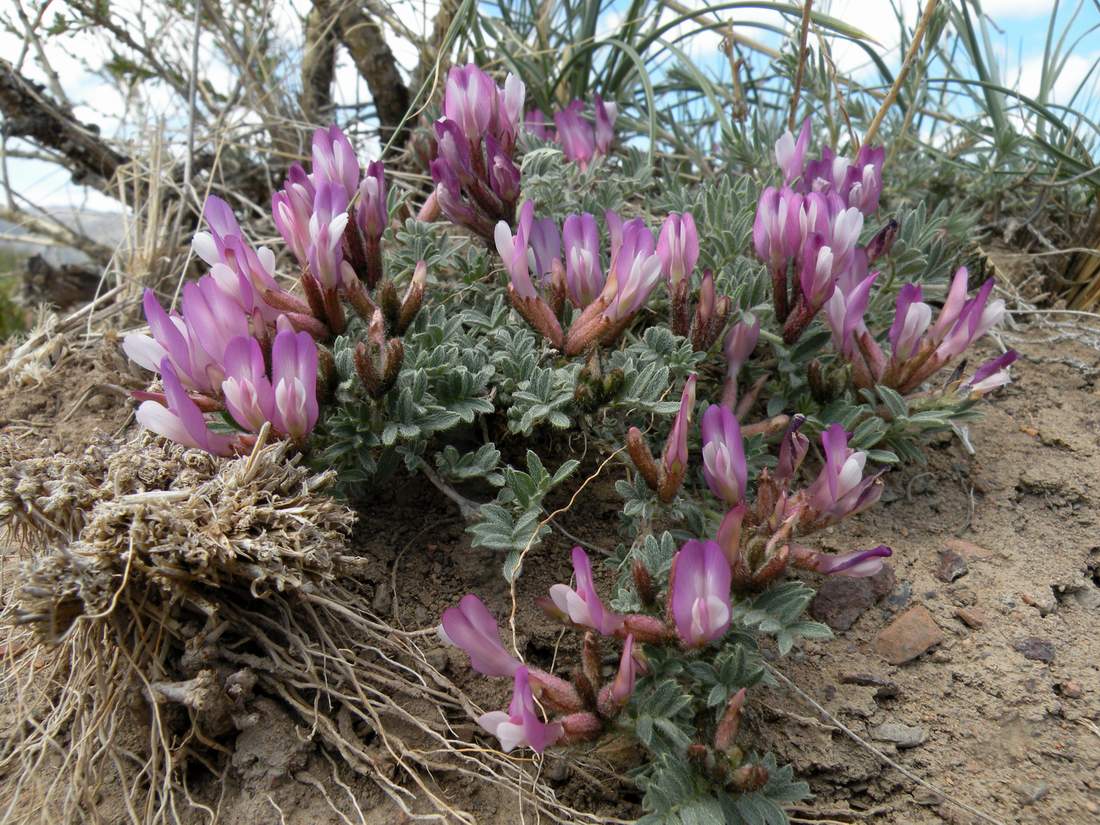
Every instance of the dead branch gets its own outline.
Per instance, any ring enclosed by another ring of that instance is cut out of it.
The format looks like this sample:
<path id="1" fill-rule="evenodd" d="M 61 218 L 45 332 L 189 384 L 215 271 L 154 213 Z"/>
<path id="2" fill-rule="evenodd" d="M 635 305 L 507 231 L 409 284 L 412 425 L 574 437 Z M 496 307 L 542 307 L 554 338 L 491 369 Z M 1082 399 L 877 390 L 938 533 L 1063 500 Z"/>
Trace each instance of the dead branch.
<path id="1" fill-rule="evenodd" d="M 335 70 L 335 53 L 336 41 L 333 18 L 325 10 L 315 5 L 307 15 L 304 28 L 305 39 L 301 69 L 301 79 L 302 89 L 300 103 L 305 120 L 314 123 L 321 123 L 328 115 L 333 104 L 331 93 Z"/>
<path id="2" fill-rule="evenodd" d="M 393 54 L 387 43 L 382 26 L 354 4 L 342 4 L 336 12 L 337 28 L 340 39 L 347 49 L 360 75 L 364 79 L 373 98 L 383 141 L 389 140 L 401 122 L 409 106 L 410 94 L 399 71 Z M 398 134 L 391 144 L 396 149 L 400 149 L 405 134 Z M 331 10 L 328 0 L 315 0 L 315 6 Z"/>
<path id="3" fill-rule="evenodd" d="M 130 159 L 113 149 L 100 137 L 98 126 L 79 122 L 66 107 L 53 101 L 42 86 L 29 80 L 17 71 L 9 61 L 0 58 L 0 112 L 4 117 L 4 128 L 9 136 L 26 138 L 45 148 L 56 150 L 63 156 L 75 182 L 88 184 L 109 195 L 115 195 L 109 183 Z"/>

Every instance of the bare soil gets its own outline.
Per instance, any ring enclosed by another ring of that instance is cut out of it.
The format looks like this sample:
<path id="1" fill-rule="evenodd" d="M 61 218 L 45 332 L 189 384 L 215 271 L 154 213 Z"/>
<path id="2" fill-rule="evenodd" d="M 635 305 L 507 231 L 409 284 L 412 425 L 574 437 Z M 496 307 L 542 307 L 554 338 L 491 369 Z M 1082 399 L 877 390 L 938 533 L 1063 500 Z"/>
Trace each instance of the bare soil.
<path id="1" fill-rule="evenodd" d="M 970 456 L 958 439 L 942 437 L 928 444 L 927 465 L 891 472 L 883 504 L 823 540 L 837 549 L 886 543 L 893 547 L 894 589 L 830 641 L 812 644 L 773 665 L 830 712 L 830 722 L 787 687 L 754 690 L 746 710 L 745 743 L 791 761 L 816 795 L 794 813 L 798 822 L 969 823 L 980 821 L 887 766 L 835 726 L 836 720 L 942 791 L 1003 823 L 1100 822 L 1100 381 L 1100 352 L 1063 341 L 1053 349 L 1039 330 L 1025 336 L 1014 384 L 998 395 L 970 431 L 977 455 Z M 471 548 L 457 509 L 431 486 L 405 478 L 360 504 L 355 550 L 372 560 L 372 609 L 399 629 L 427 629 L 465 593 L 476 592 L 505 620 L 513 605 L 497 556 Z M 364 821 L 374 825 L 409 821 L 372 781 L 350 774 L 338 755 L 324 753 L 310 741 L 310 732 L 272 698 L 260 698 L 255 709 L 263 720 L 224 744 L 233 752 L 217 776 L 197 764 L 186 778 L 191 795 L 230 823 Z M 60 452 L 76 452 L 100 430 L 113 434 L 126 423 L 130 406 L 117 389 L 132 385 L 109 342 L 100 350 L 69 353 L 36 385 L 0 387 L 0 417 L 7 433 L 48 441 Z M 611 819 L 639 816 L 638 792 L 608 775 L 630 765 L 635 754 L 621 743 L 609 743 L 577 760 L 549 756 L 539 774 L 566 804 Z M 517 592 L 515 620 L 521 652 L 539 664 L 572 663 L 574 641 L 541 616 L 532 601 L 556 581 L 568 581 L 571 539 L 557 532 L 529 555 Z M 508 792 L 443 767 L 426 781 L 474 823 L 514 823 L 530 817 L 529 782 Z M 612 463 L 557 523 L 596 546 L 615 545 L 619 502 L 611 486 L 621 470 Z M 893 667 L 875 650 L 878 633 L 915 605 L 928 609 L 944 641 L 909 663 Z M 471 673 L 463 656 L 425 636 L 421 643 L 431 660 L 484 709 L 505 706 L 509 685 Z M 950 583 L 936 576 L 952 539 L 962 539 L 966 572 Z M 881 738 L 883 725 L 907 725 L 921 744 L 901 749 Z M 123 821 L 117 789 L 102 789 L 104 821 Z M 470 719 L 447 719 L 456 737 L 484 743 Z M 380 768 L 403 780 L 391 757 L 376 743 Z M 409 807 L 417 813 L 433 809 L 412 786 Z M 208 812 L 181 812 L 184 821 L 210 822 Z M 414 711 L 426 719 L 440 716 L 426 700 Z M 577 473 L 561 504 L 585 476 Z"/>

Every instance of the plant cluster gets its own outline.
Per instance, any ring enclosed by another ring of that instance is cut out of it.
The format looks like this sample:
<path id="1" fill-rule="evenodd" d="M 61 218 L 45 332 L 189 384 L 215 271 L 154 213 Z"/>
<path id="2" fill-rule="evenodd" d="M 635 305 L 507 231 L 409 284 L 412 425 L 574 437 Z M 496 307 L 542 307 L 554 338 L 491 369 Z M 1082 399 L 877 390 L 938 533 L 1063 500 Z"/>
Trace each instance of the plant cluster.
<path id="1" fill-rule="evenodd" d="M 449 72 L 429 166 L 434 187 L 414 219 L 392 225 L 381 163 L 361 168 L 349 142 L 335 126 L 314 135 L 312 173 L 294 165 L 272 204 L 275 223 L 300 267 L 298 295 L 279 285 L 272 251 L 250 247 L 225 204 L 211 199 L 195 249 L 212 271 L 184 289 L 181 314 L 168 315 L 149 292 L 144 305 L 152 336 L 130 336 L 124 347 L 135 361 L 160 373 L 164 392 L 141 393 L 140 423 L 181 443 L 220 455 L 245 451 L 265 427 L 339 472 L 345 492 L 376 483 L 403 461 L 456 501 L 470 520 L 474 546 L 505 552 L 504 576 L 519 576 L 523 557 L 548 531 L 542 502 L 580 466 L 571 458 L 550 472 L 535 448 L 542 434 L 574 427 L 603 451 L 623 446 L 634 468 L 615 484 L 624 501 L 616 549 L 607 560 L 616 582 L 605 601 L 587 552 L 573 548 L 575 585 L 555 584 L 543 606 L 551 617 L 580 634 L 580 660 L 566 678 L 523 662 L 504 647 L 489 608 L 472 593 L 442 615 L 441 634 L 468 654 L 475 671 L 513 681 L 512 704 L 478 720 L 506 751 L 582 745 L 614 731 L 631 733 L 651 755 L 635 772 L 652 822 L 676 822 L 677 811 L 699 810 L 699 821 L 781 822 L 782 806 L 807 792 L 767 755 L 744 753 L 735 740 L 749 690 L 768 679 L 758 640 L 770 635 L 784 655 L 802 638 L 824 638 L 828 628 L 802 618 L 813 589 L 785 576 L 792 567 L 827 575 L 874 576 L 892 552 L 885 544 L 833 556 L 814 547 L 812 535 L 877 503 L 886 464 L 917 457 L 920 433 L 962 425 L 981 396 L 1008 381 L 1011 352 L 937 385 L 932 381 L 1005 315 L 987 280 L 971 297 L 968 270 L 958 267 L 937 317 L 927 301 L 965 241 L 966 222 L 917 207 L 870 226 L 880 210 L 886 173 L 883 148 L 864 144 L 849 158 L 826 145 L 809 161 L 810 120 L 774 143 L 773 187 L 730 173 L 691 188 L 640 173 L 629 151 L 612 153 L 617 106 L 595 96 L 591 123 L 578 100 L 555 115 L 553 133 L 540 110 L 525 111 L 525 83 L 509 74 L 502 87 L 473 63 Z M 403 300 L 387 271 L 415 271 Z M 519 442 L 527 447 L 522 469 L 505 458 Z M 610 643 L 616 668 L 605 678 L 603 648 Z M 429 268 L 436 284 L 423 310 Z"/>

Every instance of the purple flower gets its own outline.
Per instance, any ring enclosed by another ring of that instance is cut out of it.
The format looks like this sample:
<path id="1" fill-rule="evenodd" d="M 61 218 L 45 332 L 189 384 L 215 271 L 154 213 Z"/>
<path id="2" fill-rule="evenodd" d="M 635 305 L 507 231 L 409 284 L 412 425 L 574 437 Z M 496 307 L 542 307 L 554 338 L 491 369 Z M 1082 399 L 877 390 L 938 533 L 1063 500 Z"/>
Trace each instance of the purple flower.
<path id="1" fill-rule="evenodd" d="M 704 414 L 701 425 L 703 448 L 704 477 L 712 493 L 732 507 L 740 502 L 744 497 L 747 485 L 747 469 L 743 441 L 738 423 L 732 412 L 724 405 L 711 405 Z"/>
<path id="2" fill-rule="evenodd" d="M 875 272 L 858 283 L 851 292 L 845 294 L 838 284 L 826 305 L 826 317 L 832 331 L 834 347 L 849 360 L 856 358 L 859 352 L 855 337 L 866 330 L 864 317 L 869 301 L 871 287 L 879 273 Z"/>
<path id="3" fill-rule="evenodd" d="M 356 221 L 360 231 L 366 238 L 380 239 L 385 229 L 388 216 L 386 197 L 387 190 L 383 164 L 378 160 L 369 163 L 359 187 L 360 198 L 356 210 Z"/>
<path id="4" fill-rule="evenodd" d="M 272 422 L 276 430 L 295 439 L 301 439 L 310 432 L 316 423 L 319 412 L 316 388 L 317 379 L 318 353 L 315 341 L 307 332 L 294 332 L 288 325 L 275 336 L 272 352 L 272 383 L 274 391 L 274 413 Z"/>
<path id="5" fill-rule="evenodd" d="M 168 358 L 174 369 L 190 388 L 207 391 L 211 389 L 210 383 L 203 367 L 208 360 L 205 354 L 192 343 L 188 327 L 180 316 L 174 313 L 170 316 L 161 306 L 152 290 L 147 288 L 142 296 L 145 316 L 150 328 L 151 336 L 138 333 L 127 334 L 123 342 L 123 350 L 132 361 L 151 371 L 159 371 L 163 360 Z M 192 357 L 193 351 L 199 353 L 199 360 Z"/>
<path id="6" fill-rule="evenodd" d="M 730 598 L 731 572 L 730 565 L 717 542 L 693 540 L 687 542 L 674 557 L 670 574 L 670 607 L 679 637 L 686 647 L 697 647 L 722 637 L 728 629 L 731 617 Z"/>
<path id="7" fill-rule="evenodd" d="M 781 443 L 778 461 L 772 477 L 777 481 L 782 482 L 792 480 L 805 457 L 808 451 L 809 439 L 799 431 L 805 421 L 805 416 L 799 414 L 794 416 L 791 420 Z"/>
<path id="8" fill-rule="evenodd" d="M 789 185 L 792 181 L 801 175 L 803 171 L 804 158 L 810 139 L 810 120 L 807 116 L 802 123 L 797 141 L 788 129 L 776 142 L 774 148 L 777 163 L 784 176 L 784 183 Z"/>
<path id="9" fill-rule="evenodd" d="M 556 222 L 550 218 L 534 220 L 531 227 L 529 239 L 529 244 L 535 264 L 535 274 L 541 277 L 545 276 L 551 271 L 553 262 L 561 258 L 561 237 Z"/>
<path id="10" fill-rule="evenodd" d="M 625 641 L 617 673 L 610 687 L 610 693 L 615 702 L 620 705 L 625 704 L 633 692 L 635 685 L 638 668 L 634 655 L 634 635 L 628 635 Z"/>
<path id="11" fill-rule="evenodd" d="M 332 183 L 321 183 L 318 188 L 309 225 L 310 239 L 307 255 L 311 272 L 322 288 L 329 290 L 339 289 L 347 277 L 353 277 L 354 273 L 345 273 L 345 263 L 343 257 L 343 236 L 348 220 L 346 211 L 348 199 L 342 187 Z"/>
<path id="12" fill-rule="evenodd" d="M 219 456 L 232 455 L 231 438 L 208 431 L 204 417 L 196 403 L 187 395 L 168 358 L 164 358 L 159 367 L 164 387 L 167 406 L 151 400 L 143 401 L 136 413 L 136 419 L 141 426 L 187 447 L 201 449 Z"/>
<path id="13" fill-rule="evenodd" d="M 545 141 L 549 141 L 554 139 L 554 135 L 545 114 L 538 108 L 533 108 L 527 112 L 525 120 L 525 126 L 526 130 L 538 138 Z"/>
<path id="14" fill-rule="evenodd" d="M 615 279 L 616 295 L 603 314 L 613 322 L 625 320 L 639 311 L 655 288 L 661 273 L 661 260 L 655 253 L 655 243 L 652 234 L 640 218 L 627 222 L 621 229 L 621 242 L 617 251 L 613 251 L 612 275 Z"/>
<path id="15" fill-rule="evenodd" d="M 312 140 L 312 167 L 314 184 L 319 189 L 326 184 L 339 186 L 344 192 L 345 203 L 349 202 L 354 196 L 359 185 L 360 169 L 355 152 L 346 136 L 339 127 L 334 124 L 325 129 L 318 129 L 314 132 Z"/>
<path id="16" fill-rule="evenodd" d="M 501 221 L 496 224 L 495 241 L 497 250 L 509 275 L 512 286 L 519 299 L 537 298 L 537 294 L 529 274 L 528 240 L 534 217 L 534 201 L 526 201 L 520 211 L 516 234 L 512 235 L 507 222 Z"/>
<path id="17" fill-rule="evenodd" d="M 574 100 L 563 110 L 555 114 L 554 120 L 558 135 L 558 140 L 562 147 L 565 157 L 585 169 L 594 156 L 596 149 L 595 138 L 592 127 L 582 116 L 583 104 L 580 100 Z"/>
<path id="18" fill-rule="evenodd" d="M 482 601 L 476 595 L 470 594 L 462 598 L 458 606 L 446 609 L 442 615 L 440 634 L 447 643 L 461 648 L 469 656 L 472 669 L 486 676 L 513 676 L 521 667 L 521 663 L 506 650 L 501 642 L 497 623 Z"/>
<path id="19" fill-rule="evenodd" d="M 500 200 L 507 204 L 514 204 L 519 197 L 521 173 L 513 161 L 510 155 L 492 135 L 485 135 L 485 146 L 488 159 L 488 172 L 490 185 L 493 192 Z"/>
<path id="20" fill-rule="evenodd" d="M 820 160 L 811 161 L 806 164 L 804 174 L 800 186 L 805 192 L 834 192 L 842 186 L 847 178 L 849 168 L 852 164 L 846 157 L 835 155 L 830 147 L 826 146 L 822 148 L 822 155 Z"/>
<path id="21" fill-rule="evenodd" d="M 191 355 L 191 376 L 198 388 L 206 390 L 219 386 L 224 376 L 222 365 L 227 345 L 236 337 L 250 335 L 248 319 L 238 304 L 223 292 L 216 282 L 208 274 L 195 282 L 186 283 L 182 289 L 181 309 L 187 330 Z M 200 368 L 205 374 L 205 381 L 200 380 L 197 374 Z"/>
<path id="22" fill-rule="evenodd" d="M 686 279 L 690 279 L 699 256 L 699 240 L 692 213 L 686 212 L 681 215 L 673 213 L 667 217 L 662 227 L 657 246 L 657 253 L 660 259 L 664 276 L 671 287 L 675 287 Z"/>
<path id="23" fill-rule="evenodd" d="M 834 251 L 824 243 L 824 239 L 820 234 L 814 233 L 807 240 L 802 252 L 802 265 L 800 275 L 800 287 L 809 310 L 814 313 L 831 297 L 836 285 Z"/>
<path id="24" fill-rule="evenodd" d="M 617 105 L 609 102 L 605 103 L 599 94 L 594 94 L 595 122 L 594 136 L 596 151 L 605 156 L 609 154 L 614 138 L 614 123 L 617 117 L 618 111 Z"/>
<path id="25" fill-rule="evenodd" d="M 954 325 L 937 348 L 936 353 L 937 358 L 944 360 L 955 357 L 960 354 L 992 328 L 1000 323 L 1005 314 L 1005 304 L 1003 300 L 987 301 L 995 283 L 992 278 L 984 283 L 975 296 L 965 303 Z"/>
<path id="26" fill-rule="evenodd" d="M 1011 379 L 1008 367 L 1018 359 L 1018 353 L 1013 350 L 1009 350 L 1003 354 L 980 365 L 973 376 L 959 388 L 972 396 L 980 396 L 1009 383 Z"/>
<path id="27" fill-rule="evenodd" d="M 556 584 L 550 587 L 550 597 L 556 607 L 565 614 L 575 624 L 589 627 L 604 635 L 611 635 L 623 625 L 623 618 L 605 608 L 595 588 L 590 561 L 581 547 L 577 546 L 572 549 L 572 559 L 577 586 L 575 590 L 564 584 Z"/>
<path id="28" fill-rule="evenodd" d="M 296 258 L 304 265 L 308 264 L 308 250 L 310 242 L 309 222 L 313 212 L 313 205 L 316 194 L 314 186 L 300 164 L 295 163 L 291 166 L 283 189 L 272 195 L 272 212 L 276 227 Z"/>
<path id="29" fill-rule="evenodd" d="M 892 549 L 884 545 L 880 545 L 872 549 L 855 551 L 837 556 L 822 554 L 814 554 L 813 569 L 820 573 L 828 575 L 838 575 L 852 577 L 867 577 L 875 575 L 882 569 L 884 559 L 892 555 Z"/>
<path id="30" fill-rule="evenodd" d="M 526 746 L 540 754 L 564 735 L 561 723 L 544 723 L 537 714 L 527 668 L 521 667 L 515 671 L 513 696 L 508 712 L 496 711 L 486 713 L 479 717 L 478 722 L 485 730 L 499 739 L 504 752 L 509 752 L 518 746 Z"/>
<path id="31" fill-rule="evenodd" d="M 881 485 L 877 484 L 878 475 L 864 478 L 863 474 L 867 457 L 866 452 L 853 450 L 848 447 L 848 434 L 840 424 L 833 424 L 822 433 L 822 444 L 825 454 L 825 464 L 818 477 L 807 490 L 809 501 L 813 510 L 833 521 L 858 513 L 877 501 L 882 491 Z"/>
<path id="32" fill-rule="evenodd" d="M 863 215 L 870 215 L 878 209 L 882 188 L 882 169 L 885 157 L 884 147 L 872 147 L 865 144 L 858 151 L 855 163 L 847 172 L 845 198 L 849 207 L 858 208 Z"/>
<path id="33" fill-rule="evenodd" d="M 935 324 L 930 331 L 929 336 L 933 343 L 939 343 L 955 324 L 967 301 L 969 274 L 966 267 L 959 267 L 955 273 L 947 296 Z"/>
<path id="34" fill-rule="evenodd" d="M 781 191 L 769 186 L 760 196 L 754 221 L 753 232 L 754 247 L 758 257 L 774 270 L 785 269 L 788 261 L 798 253 L 801 241 L 801 217 L 802 197 L 785 186 Z"/>
<path id="35" fill-rule="evenodd" d="M 497 86 L 489 76 L 472 62 L 463 67 L 452 67 L 449 71 L 445 87 L 443 102 L 443 115 L 456 122 L 472 145 L 476 144 L 496 118 L 499 100 Z"/>
<path id="36" fill-rule="evenodd" d="M 526 92 L 525 84 L 516 76 L 510 73 L 506 76 L 503 91 L 498 91 L 498 116 L 497 131 L 502 141 L 511 148 L 514 144 L 523 114 Z"/>
<path id="37" fill-rule="evenodd" d="M 739 322 L 731 326 L 724 343 L 724 353 L 727 363 L 727 375 L 735 378 L 744 364 L 748 361 L 755 349 L 758 341 L 760 329 L 760 321 L 752 313 L 746 313 Z"/>
<path id="38" fill-rule="evenodd" d="M 438 158 L 446 163 L 452 173 L 462 182 L 470 182 L 474 177 L 470 144 L 455 121 L 445 118 L 439 118 L 434 125 L 438 154 Z"/>
<path id="39" fill-rule="evenodd" d="M 254 338 L 241 336 L 233 339 L 227 347 L 224 360 L 224 369 L 226 377 L 221 386 L 225 399 L 226 407 L 236 422 L 243 428 L 251 432 L 258 432 L 264 423 L 273 419 L 275 407 L 274 391 L 268 376 L 261 347 Z"/>
<path id="40" fill-rule="evenodd" d="M 922 291 L 920 286 L 915 284 L 905 284 L 900 289 L 897 297 L 894 320 L 889 332 L 892 360 L 899 362 L 906 361 L 917 353 L 924 335 L 931 323 L 932 313 L 931 307 L 922 301 Z"/>
<path id="41" fill-rule="evenodd" d="M 571 301 L 578 308 L 587 306 L 600 294 L 604 285 L 604 275 L 601 269 L 599 232 L 595 218 L 589 212 L 578 215 L 570 215 L 565 218 L 562 233 L 564 245 L 567 290 Z"/>
<path id="42" fill-rule="evenodd" d="M 688 464 L 688 434 L 691 424 L 695 402 L 697 375 L 691 374 L 686 380 L 682 394 L 679 410 L 671 428 L 663 455 L 663 464 L 666 474 L 679 480 L 683 478 Z"/>

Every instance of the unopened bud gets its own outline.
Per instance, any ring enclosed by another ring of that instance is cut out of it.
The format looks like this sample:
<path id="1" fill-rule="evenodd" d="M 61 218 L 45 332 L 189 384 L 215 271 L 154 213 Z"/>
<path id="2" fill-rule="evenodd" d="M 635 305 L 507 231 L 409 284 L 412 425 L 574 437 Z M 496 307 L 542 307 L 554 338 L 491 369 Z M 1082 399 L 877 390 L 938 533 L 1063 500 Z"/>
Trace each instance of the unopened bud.
<path id="1" fill-rule="evenodd" d="M 632 562 L 631 570 L 636 592 L 642 605 L 649 607 L 654 607 L 658 601 L 651 574 L 643 561 L 639 558 L 635 557 Z"/>
<path id="2" fill-rule="evenodd" d="M 377 293 L 378 302 L 384 317 L 387 330 L 396 331 L 400 320 L 401 304 L 397 294 L 396 288 L 392 280 L 386 279 L 378 286 Z"/>
<path id="3" fill-rule="evenodd" d="M 562 717 L 560 721 L 565 734 L 563 742 L 570 743 L 595 740 L 603 730 L 603 723 L 596 714 L 583 711 Z"/>
<path id="4" fill-rule="evenodd" d="M 724 713 L 717 727 L 714 742 L 714 746 L 717 751 L 727 753 L 733 745 L 739 730 L 742 710 L 746 695 L 746 689 L 742 688 L 729 699 Z"/>
<path id="5" fill-rule="evenodd" d="M 587 631 L 584 636 L 582 647 L 582 668 L 585 675 L 594 688 L 598 689 L 602 681 L 601 674 L 600 646 L 597 634 L 592 631 Z"/>
<path id="6" fill-rule="evenodd" d="M 583 706 L 591 710 L 595 710 L 598 705 L 598 699 L 596 689 L 581 667 L 577 667 L 573 670 L 572 677 L 572 681 Z"/>
<path id="7" fill-rule="evenodd" d="M 758 790 L 768 783 L 769 775 L 767 769 L 760 765 L 745 765 L 732 772 L 730 779 L 730 785 L 740 792 L 747 793 Z"/>
<path id="8" fill-rule="evenodd" d="M 644 436 L 637 427 L 630 427 L 627 438 L 627 450 L 635 466 L 651 490 L 656 491 L 660 488 L 660 473 Z"/>
<path id="9" fill-rule="evenodd" d="M 868 265 L 872 264 L 881 257 L 889 255 L 898 234 L 900 226 L 897 220 L 892 218 L 871 240 L 868 244 L 867 249 Z"/>

